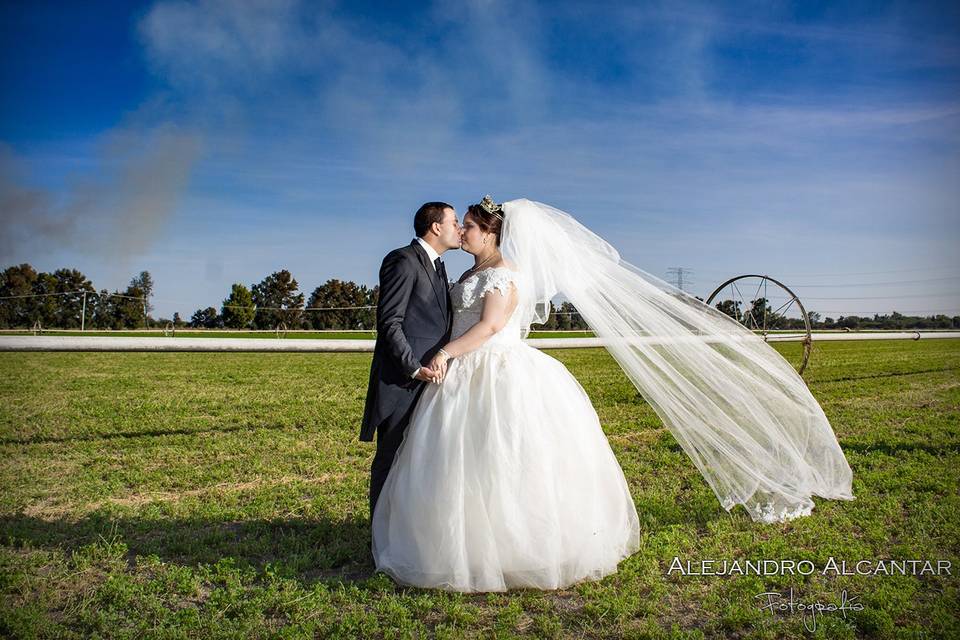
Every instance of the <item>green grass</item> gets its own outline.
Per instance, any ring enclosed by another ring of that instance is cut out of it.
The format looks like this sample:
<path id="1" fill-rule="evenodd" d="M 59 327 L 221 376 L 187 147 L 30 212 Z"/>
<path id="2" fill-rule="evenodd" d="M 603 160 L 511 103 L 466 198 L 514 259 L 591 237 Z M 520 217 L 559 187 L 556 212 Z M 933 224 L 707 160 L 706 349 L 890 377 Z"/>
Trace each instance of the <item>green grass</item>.
<path id="1" fill-rule="evenodd" d="M 855 502 L 820 501 L 812 516 L 781 525 L 754 524 L 740 507 L 727 514 L 683 452 L 604 350 L 553 350 L 588 391 L 631 487 L 643 527 L 642 548 L 607 579 L 560 591 L 462 595 L 398 587 L 371 566 L 366 484 L 374 445 L 357 441 L 370 354 L 1 353 L 0 366 L 0 637 L 384 637 L 884 638 L 957 637 L 960 546 L 960 340 L 933 340 L 817 343 L 805 377 L 827 413 L 854 472 Z M 809 559 L 821 567 L 829 556 L 850 561 L 890 558 L 950 559 L 954 576 L 865 576 L 688 577 L 666 574 L 674 555 L 684 559 Z M 843 588 L 865 606 L 860 612 L 823 614 L 813 635 L 805 630 L 800 614 L 760 612 L 755 594 L 792 588 L 802 601 L 838 602 Z M 778 344 L 776 348 L 795 362 L 799 344 Z"/>

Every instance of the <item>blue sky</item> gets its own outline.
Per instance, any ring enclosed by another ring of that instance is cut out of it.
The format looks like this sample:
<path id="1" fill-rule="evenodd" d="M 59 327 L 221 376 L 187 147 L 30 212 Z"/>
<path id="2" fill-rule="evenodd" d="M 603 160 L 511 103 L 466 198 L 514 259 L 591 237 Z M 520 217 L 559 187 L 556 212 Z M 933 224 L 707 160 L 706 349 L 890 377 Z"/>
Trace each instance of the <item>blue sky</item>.
<path id="1" fill-rule="evenodd" d="M 524 196 L 564 208 L 617 247 L 626 260 L 663 279 L 671 266 L 693 270 L 691 292 L 704 297 L 720 282 L 740 273 L 765 272 L 794 287 L 808 308 L 831 316 L 882 311 L 960 314 L 960 4 L 943 2 L 531 3 L 490 0 L 427 3 L 167 0 L 156 2 L 8 2 L 0 6 L 0 224 L 0 268 L 26 261 L 41 270 L 78 267 L 100 288 L 121 288 L 143 268 L 155 278 L 155 317 L 222 303 L 234 281 L 251 285 L 281 267 L 291 270 L 306 293 L 331 277 L 374 284 L 381 256 L 412 238 L 412 213 L 424 200 L 448 200 L 461 212 L 487 192 L 501 201 Z M 446 254 L 451 275 L 469 266 L 468 255 Z"/>

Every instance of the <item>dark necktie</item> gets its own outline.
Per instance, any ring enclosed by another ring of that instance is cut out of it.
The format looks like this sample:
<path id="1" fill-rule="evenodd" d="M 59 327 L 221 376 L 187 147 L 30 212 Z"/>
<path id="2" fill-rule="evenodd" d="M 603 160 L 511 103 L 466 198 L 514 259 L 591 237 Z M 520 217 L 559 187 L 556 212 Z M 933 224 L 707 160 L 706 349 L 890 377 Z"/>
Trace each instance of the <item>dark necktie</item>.
<path id="1" fill-rule="evenodd" d="M 439 257 L 435 259 L 434 263 L 436 270 L 436 272 L 440 278 L 445 288 L 447 287 L 448 281 L 446 272 L 444 264 Z"/>

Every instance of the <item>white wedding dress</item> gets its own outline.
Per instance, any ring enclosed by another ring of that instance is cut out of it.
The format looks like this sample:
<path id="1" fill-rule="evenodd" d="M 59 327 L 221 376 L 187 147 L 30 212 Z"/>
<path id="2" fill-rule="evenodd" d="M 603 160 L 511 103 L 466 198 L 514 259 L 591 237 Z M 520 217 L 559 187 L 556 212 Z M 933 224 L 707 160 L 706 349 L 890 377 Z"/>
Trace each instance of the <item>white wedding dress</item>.
<path id="1" fill-rule="evenodd" d="M 372 526 L 372 549 L 376 567 L 402 584 L 464 592 L 500 591 L 520 587 L 555 590 L 584 580 L 596 580 L 616 571 L 619 561 L 639 549 L 639 520 L 627 483 L 583 388 L 559 361 L 523 343 L 522 314 L 514 312 L 505 327 L 478 349 L 451 360 L 443 383 L 428 385 L 418 401 L 374 511 Z M 452 338 L 460 336 L 479 320 L 485 295 L 495 289 L 507 294 L 511 285 L 520 286 L 516 272 L 502 267 L 482 270 L 451 289 L 454 317 Z"/>

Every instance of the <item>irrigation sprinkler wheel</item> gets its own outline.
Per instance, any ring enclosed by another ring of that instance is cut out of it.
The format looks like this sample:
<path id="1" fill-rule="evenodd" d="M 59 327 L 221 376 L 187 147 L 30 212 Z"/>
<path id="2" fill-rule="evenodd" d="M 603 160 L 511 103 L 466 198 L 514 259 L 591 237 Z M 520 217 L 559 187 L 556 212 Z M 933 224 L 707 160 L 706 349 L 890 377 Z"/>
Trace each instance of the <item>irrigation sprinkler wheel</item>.
<path id="1" fill-rule="evenodd" d="M 165 325 L 163 333 L 165 337 L 175 337 L 175 325 L 171 322 L 169 322 Z"/>
<path id="2" fill-rule="evenodd" d="M 801 331 L 802 354 L 797 373 L 802 375 L 808 363 L 812 348 L 812 333 L 809 317 L 802 303 L 794 292 L 781 282 L 767 275 L 745 274 L 727 280 L 716 288 L 706 301 L 707 306 L 713 306 L 714 299 L 723 291 L 729 287 L 730 299 L 735 303 L 735 312 L 739 317 L 735 318 L 749 329 L 760 334 L 767 342 L 770 331 L 777 330 L 777 324 L 786 324 L 787 313 L 795 303 L 798 308 L 805 328 Z M 774 292 L 778 298 L 787 300 L 774 310 L 770 304 L 771 297 L 769 288 L 771 284 L 776 288 Z M 762 309 L 762 317 L 758 319 L 753 312 L 754 302 L 762 298 L 766 301 Z M 749 291 L 756 285 L 749 307 L 740 289 L 741 285 Z M 772 313 L 767 313 L 768 307 Z"/>
<path id="3" fill-rule="evenodd" d="M 43 329 L 40 320 L 36 320 L 32 328 L 33 335 L 42 335 Z"/>
<path id="4" fill-rule="evenodd" d="M 286 337 L 287 331 L 287 326 L 283 321 L 277 325 L 276 330 L 276 336 L 278 339 Z"/>

